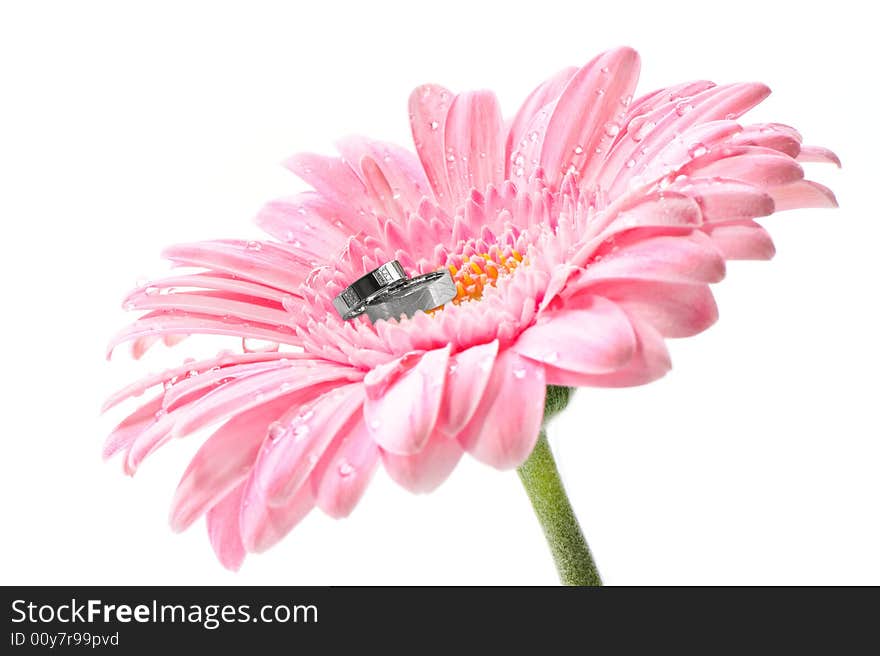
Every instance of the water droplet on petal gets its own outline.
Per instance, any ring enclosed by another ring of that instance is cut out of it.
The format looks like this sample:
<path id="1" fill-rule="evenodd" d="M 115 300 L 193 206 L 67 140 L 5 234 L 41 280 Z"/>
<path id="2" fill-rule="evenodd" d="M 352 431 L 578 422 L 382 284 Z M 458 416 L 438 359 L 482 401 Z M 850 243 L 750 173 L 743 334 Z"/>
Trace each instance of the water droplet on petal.
<path id="1" fill-rule="evenodd" d="M 699 142 L 692 145 L 688 151 L 688 155 L 692 158 L 700 157 L 704 155 L 708 152 L 708 148 L 702 143 Z"/>
<path id="2" fill-rule="evenodd" d="M 529 140 L 532 142 L 536 142 L 538 139 L 539 135 L 537 131 L 533 130 L 528 135 Z"/>
<path id="3" fill-rule="evenodd" d="M 633 97 L 631 93 L 627 95 L 623 96 L 620 99 L 620 104 L 625 107 L 629 106 L 631 102 Z"/>
<path id="4" fill-rule="evenodd" d="M 310 429 L 308 425 L 304 424 L 300 424 L 294 429 L 293 433 L 295 441 L 301 441 L 305 439 L 310 433 Z"/>
<path id="5" fill-rule="evenodd" d="M 377 419 L 372 419 L 369 423 L 369 427 L 373 430 L 377 430 L 379 429 L 381 425 L 381 421 Z"/>
<path id="6" fill-rule="evenodd" d="M 339 465 L 338 468 L 339 475 L 344 478 L 347 478 L 351 476 L 355 473 L 355 469 L 351 464 L 344 460 L 342 460 Z"/>
<path id="7" fill-rule="evenodd" d="M 157 295 L 160 291 L 158 287 L 154 286 L 149 286 L 144 289 L 144 293 L 149 296 Z"/>
<path id="8" fill-rule="evenodd" d="M 606 74 L 610 72 L 610 70 L 608 66 L 605 66 L 600 69 L 602 73 Z"/>
<path id="9" fill-rule="evenodd" d="M 547 353 L 544 357 L 544 362 L 552 364 L 559 360 L 559 352 L 554 351 Z"/>
<path id="10" fill-rule="evenodd" d="M 620 129 L 619 125 L 613 122 L 605 123 L 605 134 L 610 137 L 614 137 L 619 133 Z"/>
<path id="11" fill-rule="evenodd" d="M 582 154 L 583 153 L 583 149 L 582 146 L 578 145 L 574 148 L 574 153 L 578 155 Z"/>
<path id="12" fill-rule="evenodd" d="M 514 377 L 518 379 L 523 379 L 526 375 L 526 369 L 523 367 L 515 367 L 512 371 Z"/>
<path id="13" fill-rule="evenodd" d="M 629 159 L 626 163 L 626 167 L 628 168 L 632 168 L 634 167 L 636 163 L 634 159 Z"/>
<path id="14" fill-rule="evenodd" d="M 429 125 L 432 130 L 437 130 L 439 127 L 439 122 L 435 121 L 431 121 Z"/>
<path id="15" fill-rule="evenodd" d="M 271 442 L 276 442 L 283 437 L 286 433 L 285 427 L 281 422 L 275 421 L 270 424 L 268 428 L 268 437 Z"/>
<path id="16" fill-rule="evenodd" d="M 254 240 L 250 240 L 246 242 L 246 247 L 248 250 L 259 251 L 263 248 L 260 242 Z"/>
<path id="17" fill-rule="evenodd" d="M 689 103 L 683 102 L 679 102 L 681 103 L 676 104 L 675 109 L 677 116 L 683 116 L 694 109 L 693 105 Z"/>

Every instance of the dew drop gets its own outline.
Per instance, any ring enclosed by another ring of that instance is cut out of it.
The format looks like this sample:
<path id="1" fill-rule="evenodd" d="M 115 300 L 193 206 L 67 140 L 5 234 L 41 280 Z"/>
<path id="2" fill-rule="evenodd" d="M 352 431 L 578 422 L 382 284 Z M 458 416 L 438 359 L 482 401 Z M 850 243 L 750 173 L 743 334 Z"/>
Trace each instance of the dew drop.
<path id="1" fill-rule="evenodd" d="M 606 74 L 609 73 L 610 70 L 608 66 L 605 66 L 600 69 L 602 73 Z"/>
<path id="2" fill-rule="evenodd" d="M 547 353 L 544 357 L 544 362 L 552 364 L 559 360 L 559 352 L 554 351 Z"/>
<path id="3" fill-rule="evenodd" d="M 596 95 L 600 96 L 600 97 L 604 95 L 605 94 L 605 90 L 601 88 L 595 90 Z"/>
<path id="4" fill-rule="evenodd" d="M 676 103 L 675 111 L 678 116 L 683 116 L 689 112 L 693 110 L 693 105 L 689 103 L 684 102 Z"/>
<path id="5" fill-rule="evenodd" d="M 369 423 L 369 427 L 373 430 L 378 430 L 381 426 L 381 421 L 377 419 L 372 419 Z"/>
<path id="6" fill-rule="evenodd" d="M 707 147 L 702 143 L 699 142 L 692 145 L 688 151 L 688 155 L 692 158 L 696 158 L 705 155 L 708 151 Z"/>
<path id="7" fill-rule="evenodd" d="M 286 432 L 285 428 L 281 422 L 275 421 L 270 424 L 268 428 L 268 435 L 270 442 L 276 442 L 284 436 Z"/>
<path id="8" fill-rule="evenodd" d="M 628 168 L 632 168 L 634 167 L 636 163 L 634 159 L 629 159 L 626 163 L 626 167 Z"/>
<path id="9" fill-rule="evenodd" d="M 153 296 L 158 294 L 159 292 L 159 288 L 155 286 L 149 286 L 144 289 L 144 293 L 149 296 Z"/>
<path id="10" fill-rule="evenodd" d="M 437 130 L 439 127 L 439 122 L 435 121 L 431 121 L 429 125 L 430 125 L 431 130 Z"/>
<path id="11" fill-rule="evenodd" d="M 294 429 L 293 433 L 295 441 L 301 441 L 305 439 L 310 434 L 310 430 L 309 426 L 304 424 L 300 424 Z"/>
<path id="12" fill-rule="evenodd" d="M 451 153 L 447 155 L 447 161 L 452 162 L 456 161 L 455 160 L 455 155 Z"/>
<path id="13" fill-rule="evenodd" d="M 534 142 L 538 140 L 539 135 L 537 131 L 533 130 L 528 135 L 529 141 Z"/>
<path id="14" fill-rule="evenodd" d="M 513 376 L 517 379 L 521 379 L 525 378 L 527 372 L 524 367 L 516 367 L 512 370 Z"/>
<path id="15" fill-rule="evenodd" d="M 620 99 L 620 104 L 625 107 L 628 107 L 632 101 L 633 95 L 632 97 L 632 93 L 624 96 L 623 95 Z"/>
<path id="16" fill-rule="evenodd" d="M 578 155 L 582 154 L 583 153 L 583 149 L 581 145 L 577 145 L 574 149 L 574 153 Z"/>
<path id="17" fill-rule="evenodd" d="M 610 122 L 605 124 L 604 130 L 606 135 L 610 137 L 614 137 L 620 132 L 620 128 L 618 124 Z"/>
<path id="18" fill-rule="evenodd" d="M 259 251 L 263 248 L 259 241 L 252 240 L 248 240 L 246 244 L 246 249 L 254 251 Z"/>
<path id="19" fill-rule="evenodd" d="M 338 467 L 338 472 L 341 477 L 346 478 L 350 477 L 355 473 L 355 469 L 351 464 L 344 460 L 342 460 Z"/>

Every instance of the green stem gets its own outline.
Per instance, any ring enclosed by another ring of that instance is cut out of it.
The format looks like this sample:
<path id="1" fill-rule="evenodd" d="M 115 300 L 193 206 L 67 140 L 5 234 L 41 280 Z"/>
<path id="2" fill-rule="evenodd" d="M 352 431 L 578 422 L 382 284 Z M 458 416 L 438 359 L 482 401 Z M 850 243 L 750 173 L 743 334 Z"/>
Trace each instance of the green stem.
<path id="1" fill-rule="evenodd" d="M 517 470 L 521 480 L 546 537 L 562 583 L 573 586 L 600 586 L 602 582 L 588 546 L 565 491 L 543 427 L 538 440 L 531 455 Z M 570 388 L 549 386 L 547 390 L 544 421 L 545 425 L 548 420 L 567 405 L 570 395 Z"/>

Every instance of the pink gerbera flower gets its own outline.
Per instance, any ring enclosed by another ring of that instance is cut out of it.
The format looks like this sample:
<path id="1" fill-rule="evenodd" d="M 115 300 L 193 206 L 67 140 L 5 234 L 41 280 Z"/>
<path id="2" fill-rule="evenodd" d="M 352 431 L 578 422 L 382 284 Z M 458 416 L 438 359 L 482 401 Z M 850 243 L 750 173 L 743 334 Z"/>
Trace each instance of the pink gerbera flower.
<path id="1" fill-rule="evenodd" d="M 716 307 L 708 285 L 723 278 L 725 258 L 765 259 L 774 255 L 773 243 L 755 218 L 790 208 L 835 206 L 830 190 L 805 179 L 800 161 L 838 161 L 829 150 L 803 146 L 796 130 L 780 124 L 741 125 L 737 119 L 770 93 L 765 85 L 690 82 L 633 98 L 640 63 L 634 50 L 622 48 L 603 53 L 584 67 L 564 69 L 536 88 L 509 122 L 504 120 L 495 96 L 486 90 L 456 94 L 433 84 L 415 89 L 408 108 L 417 155 L 394 145 L 353 137 L 339 143 L 340 158 L 300 153 L 286 164 L 315 190 L 267 204 L 256 220 L 275 240 L 255 241 L 221 240 L 173 246 L 164 253 L 174 264 L 195 269 L 136 288 L 124 301 L 127 308 L 145 313 L 113 339 L 111 347 L 130 339 L 138 356 L 160 337 L 170 342 L 195 333 L 242 337 L 245 348 L 151 376 L 113 395 L 107 408 L 152 388 L 157 390 L 111 433 L 104 454 L 122 452 L 127 473 L 167 441 L 216 425 L 183 475 L 171 512 L 172 528 L 182 531 L 205 513 L 212 545 L 224 566 L 238 568 L 246 553 L 270 548 L 315 506 L 336 518 L 350 514 L 380 461 L 393 479 L 411 491 L 426 492 L 443 482 L 465 452 L 498 469 L 516 468 L 530 455 L 541 430 L 546 386 L 626 386 L 643 384 L 664 375 L 670 365 L 663 338 L 695 335 L 716 321 Z M 397 321 L 341 320 L 330 302 L 352 280 L 394 258 L 412 275 L 448 267 L 459 295 L 443 308 Z M 253 352 L 252 340 L 270 341 L 269 350 Z"/>

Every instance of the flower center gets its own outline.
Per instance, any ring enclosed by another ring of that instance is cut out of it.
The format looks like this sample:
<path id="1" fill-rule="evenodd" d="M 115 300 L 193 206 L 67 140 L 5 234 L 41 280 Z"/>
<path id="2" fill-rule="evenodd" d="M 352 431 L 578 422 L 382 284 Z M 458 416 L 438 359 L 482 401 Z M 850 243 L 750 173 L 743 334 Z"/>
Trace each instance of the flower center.
<path id="1" fill-rule="evenodd" d="M 458 304 L 466 301 L 479 300 L 482 296 L 485 286 L 494 286 L 500 277 L 512 273 L 523 261 L 522 255 L 516 250 L 508 247 L 503 249 L 494 245 L 488 252 L 459 256 L 447 265 L 455 283 L 457 294 L 451 303 Z"/>

